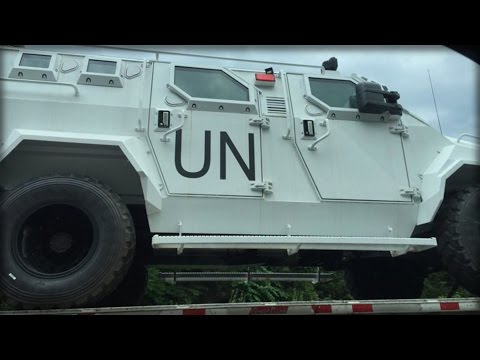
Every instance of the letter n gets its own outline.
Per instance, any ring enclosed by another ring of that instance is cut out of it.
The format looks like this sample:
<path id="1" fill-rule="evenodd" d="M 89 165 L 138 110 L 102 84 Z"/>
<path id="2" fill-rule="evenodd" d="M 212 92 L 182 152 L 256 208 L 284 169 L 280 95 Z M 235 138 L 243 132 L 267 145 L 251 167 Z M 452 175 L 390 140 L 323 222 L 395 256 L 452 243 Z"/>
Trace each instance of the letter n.
<path id="1" fill-rule="evenodd" d="M 254 181 L 255 179 L 255 160 L 254 137 L 254 133 L 248 133 L 249 139 L 249 166 L 247 166 L 237 149 L 228 135 L 227 132 L 222 131 L 220 134 L 220 179 L 226 179 L 226 146 L 228 145 L 229 148 L 245 174 L 249 180 Z"/>

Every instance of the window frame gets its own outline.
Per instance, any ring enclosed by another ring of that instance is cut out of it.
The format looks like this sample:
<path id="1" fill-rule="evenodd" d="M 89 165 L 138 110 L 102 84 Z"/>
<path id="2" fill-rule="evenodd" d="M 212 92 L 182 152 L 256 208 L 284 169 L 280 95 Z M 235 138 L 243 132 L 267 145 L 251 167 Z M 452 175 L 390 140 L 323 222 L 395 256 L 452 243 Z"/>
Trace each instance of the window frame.
<path id="1" fill-rule="evenodd" d="M 313 94 L 311 90 L 310 82 L 310 78 L 324 80 L 332 80 L 344 82 L 349 82 L 356 86 L 358 82 L 351 78 L 325 75 L 309 74 L 304 74 L 304 82 L 306 89 L 306 98 L 309 102 L 318 107 L 325 112 L 329 112 L 329 110 L 333 110 L 338 111 L 355 113 L 355 114 L 359 113 L 358 108 L 353 108 L 339 107 L 331 106 L 324 102 Z"/>
<path id="2" fill-rule="evenodd" d="M 82 74 L 95 75 L 110 76 L 108 77 L 120 76 L 120 69 L 121 67 L 120 60 L 117 59 L 103 58 L 95 56 L 85 56 L 83 65 L 82 66 Z M 116 64 L 116 68 L 114 73 L 112 74 L 100 73 L 89 72 L 87 71 L 90 60 L 98 61 L 111 62 L 115 62 Z"/>
<path id="3" fill-rule="evenodd" d="M 30 80 L 53 81 L 57 81 L 58 75 L 56 67 L 57 66 L 58 54 L 44 51 L 32 50 L 28 49 L 24 49 L 19 51 L 15 60 L 14 65 L 11 71 L 10 70 L 9 78 L 14 78 L 21 79 L 18 75 L 19 72 L 22 72 L 23 76 L 22 78 Z M 25 55 L 40 55 L 44 56 L 46 55 L 51 57 L 49 65 L 47 68 L 35 67 L 20 65 L 21 59 Z M 46 74 L 48 78 L 42 78 L 42 74 Z"/>
<path id="4" fill-rule="evenodd" d="M 83 85 L 103 86 L 108 87 L 123 87 L 123 84 L 121 74 L 122 60 L 117 58 L 104 57 L 100 56 L 84 56 L 82 67 L 79 78 L 77 83 Z M 89 72 L 87 71 L 90 60 L 108 62 L 115 62 L 116 64 L 115 72 L 112 74 Z M 109 85 L 109 80 L 114 80 L 114 85 Z M 86 81 L 87 77 L 91 79 L 91 82 L 87 83 Z"/>
<path id="5" fill-rule="evenodd" d="M 187 108 L 190 110 L 195 110 L 218 111 L 218 106 L 224 106 L 223 112 L 237 112 L 244 113 L 247 106 L 250 109 L 249 114 L 257 114 L 258 111 L 256 103 L 257 97 L 255 89 L 253 85 L 248 83 L 244 80 L 228 69 L 219 67 L 205 66 L 195 66 L 176 63 L 172 63 L 170 66 L 170 80 L 166 87 L 169 89 L 187 102 Z M 214 70 L 222 72 L 243 86 L 248 90 L 248 101 L 238 100 L 205 98 L 192 96 L 175 84 L 175 67 L 198 69 Z M 197 108 L 192 108 L 193 103 L 197 105 Z M 199 108 L 198 105 L 200 103 L 205 106 Z"/>

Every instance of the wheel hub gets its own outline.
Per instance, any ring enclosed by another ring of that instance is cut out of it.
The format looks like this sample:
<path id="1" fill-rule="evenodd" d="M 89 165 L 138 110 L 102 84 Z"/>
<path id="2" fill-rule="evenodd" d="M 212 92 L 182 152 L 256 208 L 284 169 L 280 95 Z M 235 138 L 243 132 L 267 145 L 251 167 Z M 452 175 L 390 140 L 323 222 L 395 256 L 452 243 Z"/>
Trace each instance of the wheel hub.
<path id="1" fill-rule="evenodd" d="M 85 260 L 92 249 L 93 243 L 93 224 L 87 215 L 80 209 L 70 205 L 60 204 L 53 204 L 39 209 L 27 218 L 21 229 L 16 243 L 19 262 L 27 269 L 37 275 L 46 276 L 62 276 L 78 267 Z"/>
<path id="2" fill-rule="evenodd" d="M 65 253 L 72 248 L 73 241 L 73 237 L 69 234 L 64 232 L 60 232 L 55 234 L 50 238 L 49 245 L 50 250 L 57 254 L 61 254 Z"/>

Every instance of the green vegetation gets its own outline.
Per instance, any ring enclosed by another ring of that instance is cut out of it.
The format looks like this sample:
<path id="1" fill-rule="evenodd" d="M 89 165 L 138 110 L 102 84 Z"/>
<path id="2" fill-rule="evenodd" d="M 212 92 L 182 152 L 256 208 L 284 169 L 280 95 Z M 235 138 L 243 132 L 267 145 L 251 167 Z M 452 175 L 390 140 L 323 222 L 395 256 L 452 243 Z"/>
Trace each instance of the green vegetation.
<path id="1" fill-rule="evenodd" d="M 271 281 L 251 282 L 180 282 L 176 284 L 167 283 L 159 278 L 160 272 L 167 271 L 158 266 L 153 266 L 148 268 L 149 276 L 148 286 L 142 305 L 152 305 L 161 304 L 166 305 L 204 303 L 268 302 L 279 301 L 304 301 L 327 300 L 344 300 L 351 299 L 345 288 L 342 271 L 335 272 L 331 281 L 314 284 L 309 282 L 275 282 Z M 452 281 L 446 272 L 433 273 L 426 279 L 422 298 L 438 298 L 447 297 L 453 285 Z M 257 267 L 249 269 L 253 272 L 265 272 L 269 271 L 280 272 L 292 271 L 297 272 L 314 272 L 317 268 L 278 268 Z M 474 296 L 460 286 L 452 296 L 457 298 Z M 0 311 L 13 310 L 9 305 L 0 303 Z M 246 271 L 246 268 L 236 268 L 231 271 Z M 181 271 L 192 271 L 186 268 Z"/>
<path id="2" fill-rule="evenodd" d="M 158 275 L 162 270 L 158 267 L 150 267 L 149 272 L 149 283 L 143 305 L 164 304 L 220 303 L 235 302 L 257 302 L 290 301 L 339 300 L 345 300 L 352 299 L 345 288 L 342 271 L 335 272 L 331 281 L 314 284 L 307 282 L 275 282 L 271 281 L 251 282 L 180 282 L 176 284 L 169 284 L 159 280 Z M 451 279 L 446 272 L 437 272 L 430 275 L 426 280 L 422 298 L 443 298 L 448 296 L 453 284 Z M 258 267 L 249 270 L 259 272 L 269 271 L 282 272 L 288 271 L 288 268 L 276 268 Z M 474 296 L 460 286 L 452 296 L 457 298 Z M 300 272 L 313 272 L 315 268 L 292 268 L 291 271 Z M 234 270 L 245 271 L 244 268 Z"/>
<path id="3" fill-rule="evenodd" d="M 4 303 L 0 303 L 0 311 L 3 311 L 14 310 L 12 306 L 9 305 Z"/>
<path id="4" fill-rule="evenodd" d="M 432 274 L 424 281 L 424 289 L 422 294 L 422 298 L 443 298 L 447 297 L 453 285 L 453 281 L 446 272 L 437 272 Z M 451 297 L 458 298 L 462 298 L 475 296 L 469 292 L 462 287 L 458 287 Z"/>

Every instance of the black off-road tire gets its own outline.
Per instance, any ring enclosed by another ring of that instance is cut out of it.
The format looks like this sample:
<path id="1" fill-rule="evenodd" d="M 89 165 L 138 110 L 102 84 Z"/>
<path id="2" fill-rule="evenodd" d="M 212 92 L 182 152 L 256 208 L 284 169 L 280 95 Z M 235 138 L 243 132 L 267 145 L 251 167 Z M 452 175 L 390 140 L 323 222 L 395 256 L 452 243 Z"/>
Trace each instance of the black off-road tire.
<path id="1" fill-rule="evenodd" d="M 436 218 L 435 225 L 439 252 L 443 263 L 446 267 L 449 274 L 463 287 L 473 294 L 480 296 L 480 184 L 472 184 L 459 191 L 447 194 Z"/>
<path id="2" fill-rule="evenodd" d="M 367 258 L 351 260 L 345 269 L 345 284 L 347 289 L 353 298 L 361 300 L 366 299 L 413 299 L 418 298 L 422 295 L 424 281 L 426 274 L 425 270 L 413 262 L 398 258 Z"/>
<path id="3" fill-rule="evenodd" d="M 20 308 L 58 308 L 81 307 L 93 305 L 112 292 L 122 281 L 132 262 L 135 246 L 135 238 L 134 225 L 128 209 L 119 196 L 108 187 L 95 179 L 73 175 L 56 175 L 34 179 L 6 193 L 0 200 L 0 296 L 8 303 Z"/>

